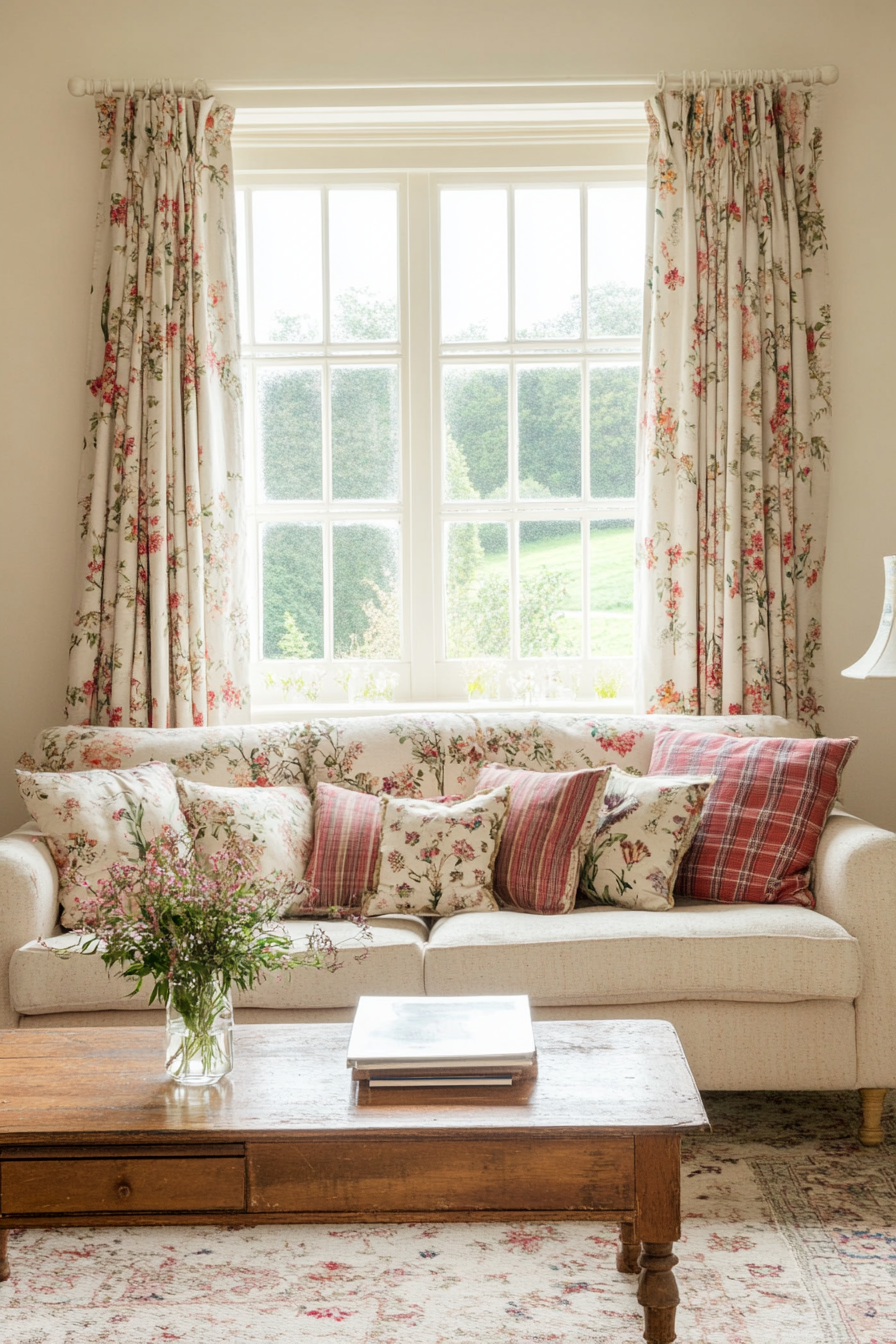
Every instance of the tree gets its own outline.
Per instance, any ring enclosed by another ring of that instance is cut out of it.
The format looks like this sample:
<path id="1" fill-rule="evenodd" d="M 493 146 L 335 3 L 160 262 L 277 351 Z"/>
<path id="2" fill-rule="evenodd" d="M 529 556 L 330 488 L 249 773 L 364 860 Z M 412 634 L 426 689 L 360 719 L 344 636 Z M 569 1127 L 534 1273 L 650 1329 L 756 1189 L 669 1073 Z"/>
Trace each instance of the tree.
<path id="1" fill-rule="evenodd" d="M 631 365 L 592 366 L 590 380 L 591 491 L 593 497 L 634 497 L 635 489 L 637 409 L 639 390 L 639 369 Z"/>

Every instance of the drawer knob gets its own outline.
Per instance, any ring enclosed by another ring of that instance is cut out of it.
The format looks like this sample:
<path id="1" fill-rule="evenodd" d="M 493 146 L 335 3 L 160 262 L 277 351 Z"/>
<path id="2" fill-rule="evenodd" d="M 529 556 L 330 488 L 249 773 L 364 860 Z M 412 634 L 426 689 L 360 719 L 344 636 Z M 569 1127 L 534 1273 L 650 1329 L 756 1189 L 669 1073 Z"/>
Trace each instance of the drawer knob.
<path id="1" fill-rule="evenodd" d="M 117 1188 L 117 1192 L 120 1199 L 125 1200 L 131 1196 L 132 1192 L 131 1186 L 126 1181 L 122 1181 Z"/>

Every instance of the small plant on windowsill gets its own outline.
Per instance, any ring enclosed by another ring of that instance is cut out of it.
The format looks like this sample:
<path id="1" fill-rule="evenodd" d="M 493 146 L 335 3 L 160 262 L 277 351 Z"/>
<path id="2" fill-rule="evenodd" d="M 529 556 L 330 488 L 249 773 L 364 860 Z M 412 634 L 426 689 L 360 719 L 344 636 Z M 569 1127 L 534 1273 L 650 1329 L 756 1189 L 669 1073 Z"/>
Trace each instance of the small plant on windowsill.
<path id="1" fill-rule="evenodd" d="M 292 676 L 278 677 L 269 672 L 264 675 L 264 683 L 269 689 L 279 686 L 285 702 L 289 701 L 290 696 L 293 691 L 299 699 L 314 702 L 318 700 L 323 681 L 323 674 L 312 675 L 301 671 Z"/>
<path id="2" fill-rule="evenodd" d="M 597 672 L 593 681 L 593 689 L 596 699 L 615 699 L 619 697 L 623 684 L 623 675 L 618 672 Z"/>
<path id="3" fill-rule="evenodd" d="M 232 989 L 249 990 L 266 974 L 280 975 L 304 968 L 336 972 L 342 964 L 340 950 L 321 926 L 312 925 L 304 947 L 296 946 L 278 921 L 283 910 L 305 896 L 305 885 L 276 873 L 260 882 L 238 840 L 231 841 L 218 853 L 200 860 L 191 846 L 167 827 L 158 838 L 147 844 L 142 862 L 113 864 L 106 879 L 77 899 L 82 940 L 77 951 L 99 955 L 108 968 L 119 967 L 124 978 L 133 982 L 135 995 L 147 979 L 153 984 L 149 1002 L 167 1006 L 167 1072 L 181 1083 L 207 1084 L 218 1080 L 232 1069 Z M 359 917 L 357 960 L 364 959 L 369 930 Z M 58 955 L 72 955 L 72 948 Z"/>

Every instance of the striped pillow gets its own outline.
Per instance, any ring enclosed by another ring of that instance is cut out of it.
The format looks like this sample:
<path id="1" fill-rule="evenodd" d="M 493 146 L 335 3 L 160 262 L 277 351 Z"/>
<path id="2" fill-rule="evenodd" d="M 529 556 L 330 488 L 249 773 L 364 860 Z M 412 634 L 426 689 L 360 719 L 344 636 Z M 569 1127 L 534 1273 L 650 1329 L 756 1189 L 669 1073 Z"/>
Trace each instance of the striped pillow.
<path id="1" fill-rule="evenodd" d="M 596 831 L 610 767 L 547 773 L 490 764 L 479 771 L 476 793 L 485 792 L 509 783 L 511 790 L 510 808 L 495 864 L 495 891 L 502 904 L 519 910 L 547 914 L 563 914 L 573 910 L 583 859 Z"/>
<path id="2" fill-rule="evenodd" d="M 856 738 L 836 739 L 745 738 L 661 727 L 655 737 L 649 775 L 712 774 L 716 779 L 704 806 L 700 826 L 679 870 L 675 888 L 677 895 L 723 902 L 783 903 L 814 907 L 815 899 L 809 885 L 809 871 L 824 824 L 837 796 L 842 771 L 856 744 Z"/>
<path id="3" fill-rule="evenodd" d="M 305 875 L 308 892 L 301 913 L 309 913 L 334 907 L 360 910 L 363 895 L 376 889 L 376 873 L 382 827 L 382 796 L 357 791 L 319 782 L 316 787 L 313 809 L 314 837 L 312 852 Z M 429 800 L 435 802 L 455 802 L 458 796 Z"/>

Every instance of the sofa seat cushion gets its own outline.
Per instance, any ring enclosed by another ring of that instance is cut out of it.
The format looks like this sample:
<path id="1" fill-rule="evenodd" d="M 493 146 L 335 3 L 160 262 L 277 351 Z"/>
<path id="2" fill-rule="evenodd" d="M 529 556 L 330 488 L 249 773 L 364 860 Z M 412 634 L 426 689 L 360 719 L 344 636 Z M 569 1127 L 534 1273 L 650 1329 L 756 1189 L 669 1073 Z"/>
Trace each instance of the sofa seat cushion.
<path id="1" fill-rule="evenodd" d="M 333 973 L 301 968 L 281 977 L 267 976 L 249 992 L 234 994 L 235 1006 L 265 1009 L 340 1008 L 354 1006 L 361 994 L 423 995 L 423 957 L 427 934 L 426 922 L 410 916 L 395 916 L 369 921 L 373 939 L 368 945 L 359 940 L 356 926 L 346 921 L 316 921 L 345 953 L 340 969 Z M 73 933 L 47 939 L 50 948 L 71 949 L 71 955 L 61 958 L 34 940 L 13 953 L 10 968 L 10 987 L 13 1010 L 25 1015 L 73 1011 L 128 1010 L 148 1008 L 151 985 L 146 981 L 140 993 L 129 998 L 130 984 L 115 971 L 109 972 L 99 956 L 79 953 L 80 937 Z M 305 920 L 285 920 L 282 924 L 299 947 L 304 943 L 312 922 Z M 369 950 L 362 961 L 354 959 L 367 946 Z"/>
<path id="2" fill-rule="evenodd" d="M 861 989 L 861 968 L 858 942 L 833 920 L 802 907 L 711 904 L 687 899 L 666 912 L 629 911 L 605 907 L 582 909 L 555 918 L 506 910 L 491 914 L 463 913 L 433 926 L 424 958 L 427 995 L 527 993 L 535 1006 L 648 1003 L 698 999 L 782 1002 L 817 999 L 853 1001 Z"/>

